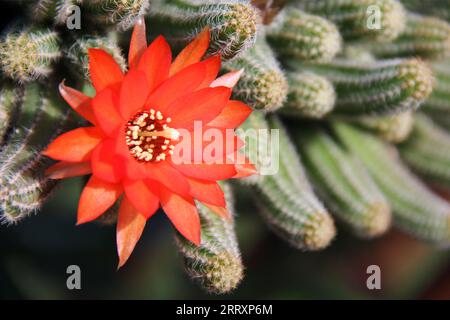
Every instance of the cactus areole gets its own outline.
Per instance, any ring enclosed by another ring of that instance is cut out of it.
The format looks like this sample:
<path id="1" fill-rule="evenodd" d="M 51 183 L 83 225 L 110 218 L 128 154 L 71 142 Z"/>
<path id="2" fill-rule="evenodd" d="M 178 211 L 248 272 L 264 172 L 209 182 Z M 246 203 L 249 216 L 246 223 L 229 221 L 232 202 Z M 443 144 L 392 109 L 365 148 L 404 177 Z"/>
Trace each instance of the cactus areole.
<path id="1" fill-rule="evenodd" d="M 224 193 L 216 181 L 253 174 L 255 168 L 249 163 L 243 165 L 236 162 L 233 156 L 242 144 L 236 143 L 233 150 L 226 149 L 217 157 L 228 161 L 185 161 L 181 163 L 173 161 L 174 150 L 180 141 L 180 132 L 192 132 L 195 123 L 201 123 L 203 128 L 213 128 L 220 131 L 232 130 L 244 121 L 252 110 L 242 102 L 230 100 L 231 90 L 242 72 L 231 72 L 216 79 L 221 61 L 217 55 L 200 61 L 209 46 L 210 33 L 207 28 L 172 61 L 171 50 L 165 39 L 160 36 L 147 47 L 144 20 L 139 18 L 133 31 L 129 54 L 129 71 L 125 74 L 110 55 L 99 49 L 89 49 L 89 73 L 97 95 L 91 98 L 61 82 L 60 93 L 71 107 L 90 122 L 91 126 L 78 128 L 56 138 L 43 153 L 47 156 L 60 161 L 46 172 L 51 178 L 58 179 L 87 174 L 92 174 L 81 195 L 78 210 L 78 224 L 89 222 L 99 217 L 117 201 L 121 201 L 117 226 L 117 245 L 119 257 L 119 268 L 126 262 L 141 235 L 147 220 L 156 212 L 160 205 L 181 235 L 196 245 L 201 243 L 200 222 L 194 199 L 209 206 L 219 214 L 227 215 Z M 200 150 L 207 147 L 200 143 Z"/>

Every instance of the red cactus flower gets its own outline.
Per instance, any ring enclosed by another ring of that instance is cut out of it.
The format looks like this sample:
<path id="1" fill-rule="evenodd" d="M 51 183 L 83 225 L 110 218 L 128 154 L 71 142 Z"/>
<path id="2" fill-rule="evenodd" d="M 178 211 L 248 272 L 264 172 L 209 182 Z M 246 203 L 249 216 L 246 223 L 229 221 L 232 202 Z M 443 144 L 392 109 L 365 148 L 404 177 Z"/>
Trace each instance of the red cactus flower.
<path id="1" fill-rule="evenodd" d="M 231 151 L 227 147 L 218 157 L 228 161 L 174 162 L 173 154 L 180 142 L 180 131 L 193 132 L 196 121 L 202 123 L 204 129 L 226 130 L 235 128 L 245 120 L 251 112 L 250 108 L 241 102 L 230 100 L 231 88 L 239 79 L 240 71 L 229 73 L 216 79 L 221 63 L 219 55 L 200 61 L 209 46 L 209 31 L 205 30 L 172 61 L 171 50 L 165 39 L 160 36 L 147 47 L 144 21 L 140 19 L 134 28 L 129 51 L 129 70 L 125 75 L 111 56 L 101 49 L 89 49 L 89 72 L 96 94 L 93 99 L 61 83 L 59 90 L 68 104 L 92 125 L 67 132 L 55 139 L 43 153 L 47 156 L 60 161 L 48 169 L 49 176 L 56 179 L 92 174 L 81 195 L 78 208 L 78 224 L 89 222 L 99 217 L 117 201 L 121 201 L 117 225 L 117 245 L 120 267 L 127 261 L 141 235 L 147 220 L 156 212 L 160 205 L 176 229 L 186 238 L 198 246 L 201 241 L 199 217 L 194 200 L 202 202 L 219 214 L 227 215 L 223 192 L 216 181 L 254 174 L 254 167 L 247 162 L 243 164 L 237 162 L 232 156 L 243 143 L 237 143 Z M 206 144 L 202 143 L 193 150 L 207 148 Z"/>

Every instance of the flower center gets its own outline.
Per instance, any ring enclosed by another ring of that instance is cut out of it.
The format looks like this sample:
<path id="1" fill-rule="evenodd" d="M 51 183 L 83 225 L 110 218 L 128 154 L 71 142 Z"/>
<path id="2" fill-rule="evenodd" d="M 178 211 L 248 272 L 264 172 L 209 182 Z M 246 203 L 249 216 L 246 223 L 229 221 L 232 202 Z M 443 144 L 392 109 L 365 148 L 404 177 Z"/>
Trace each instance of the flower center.
<path id="1" fill-rule="evenodd" d="M 142 111 L 138 113 L 132 118 L 128 122 L 125 129 L 126 133 L 126 143 L 130 152 L 137 161 L 144 162 L 158 162 L 165 159 L 169 156 L 173 154 L 174 147 L 173 143 L 179 139 L 179 132 L 175 129 L 169 127 L 168 125 L 171 121 L 170 117 L 165 118 L 160 111 L 155 111 L 153 108 L 148 111 Z"/>

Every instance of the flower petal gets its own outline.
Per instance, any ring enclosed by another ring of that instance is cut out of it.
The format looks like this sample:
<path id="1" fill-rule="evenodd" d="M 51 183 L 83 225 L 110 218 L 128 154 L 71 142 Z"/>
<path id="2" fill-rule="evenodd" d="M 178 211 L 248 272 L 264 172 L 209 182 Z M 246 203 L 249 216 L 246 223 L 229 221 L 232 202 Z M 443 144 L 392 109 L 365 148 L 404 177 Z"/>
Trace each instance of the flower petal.
<path id="1" fill-rule="evenodd" d="M 191 131 L 194 127 L 194 121 L 201 121 L 205 125 L 218 116 L 222 111 L 226 105 L 231 94 L 231 89 L 224 87 L 219 87 L 215 88 L 205 88 L 186 95 L 177 100 L 168 107 L 167 112 L 172 118 L 171 126 L 175 128 L 183 128 Z"/>
<path id="2" fill-rule="evenodd" d="M 92 108 L 94 112 L 97 122 L 102 129 L 106 134 L 110 136 L 114 134 L 117 130 L 120 125 L 124 123 L 124 121 L 122 117 L 118 111 L 118 97 L 111 88 L 107 88 L 96 95 L 92 100 Z"/>
<path id="3" fill-rule="evenodd" d="M 197 209 L 192 198 L 184 198 L 171 192 L 163 187 L 161 187 L 161 203 L 164 211 L 176 229 L 188 240 L 192 242 L 196 245 L 199 245 L 201 241 L 200 221 Z"/>
<path id="4" fill-rule="evenodd" d="M 220 114 L 207 125 L 212 127 L 229 128 L 236 128 L 243 123 L 252 112 L 251 108 L 245 104 L 239 101 L 234 100 L 230 100 Z"/>
<path id="5" fill-rule="evenodd" d="M 122 84 L 120 94 L 120 112 L 124 119 L 128 119 L 130 117 L 140 109 L 144 106 L 146 100 L 149 93 L 149 87 L 147 83 L 146 77 L 144 72 L 135 70 L 132 70 L 127 73 Z"/>
<path id="6" fill-rule="evenodd" d="M 147 219 L 140 213 L 136 210 L 128 199 L 125 196 L 121 204 L 119 211 L 116 234 L 116 242 L 119 259 L 118 269 L 124 265 L 130 256 L 134 249 L 136 244 L 142 235 Z"/>
<path id="7" fill-rule="evenodd" d="M 172 64 L 170 70 L 170 77 L 186 67 L 194 63 L 199 62 L 206 52 L 209 46 L 210 33 L 209 28 L 206 28 L 198 34 L 196 38 L 183 49 L 178 55 Z"/>
<path id="8" fill-rule="evenodd" d="M 198 88 L 203 88 L 210 87 L 211 83 L 215 80 L 220 70 L 221 63 L 221 59 L 219 55 L 215 55 L 208 58 L 201 62 L 200 63 L 205 65 L 206 69 L 206 73 L 205 77 L 203 81 Z"/>
<path id="9" fill-rule="evenodd" d="M 113 183 L 117 183 L 121 180 L 124 175 L 124 170 L 123 161 L 119 158 L 117 156 L 114 151 L 115 141 L 111 139 L 107 139 L 102 142 L 94 149 L 91 160 L 92 170 L 93 174 L 100 179 Z"/>
<path id="10" fill-rule="evenodd" d="M 196 63 L 184 69 L 168 79 L 164 82 L 151 94 L 147 100 L 147 105 L 161 111 L 165 116 L 169 116 L 166 112 L 167 107 L 175 100 L 190 92 L 195 91 L 201 84 L 205 78 L 206 74 L 206 66 L 200 63 Z"/>
<path id="11" fill-rule="evenodd" d="M 183 196 L 189 196 L 189 185 L 185 176 L 179 172 L 165 161 L 153 164 L 147 165 L 146 176 L 148 178 L 156 181 L 162 184 L 172 192 L 174 192 Z"/>
<path id="12" fill-rule="evenodd" d="M 236 170 L 234 164 L 227 164 L 205 163 L 198 164 L 174 164 L 175 168 L 184 175 L 189 177 L 194 178 L 212 181 L 224 180 L 232 177 L 236 174 Z"/>
<path id="13" fill-rule="evenodd" d="M 129 51 L 128 58 L 130 69 L 137 68 L 139 61 L 147 46 L 145 20 L 143 16 L 140 16 L 136 21 L 132 34 L 131 38 Z"/>
<path id="14" fill-rule="evenodd" d="M 233 88 L 236 85 L 240 78 L 244 70 L 245 69 L 239 69 L 241 70 L 229 72 L 214 80 L 210 85 L 210 87 L 224 86 L 229 88 Z"/>
<path id="15" fill-rule="evenodd" d="M 218 206 L 211 205 L 207 203 L 203 203 L 208 209 L 215 213 L 219 216 L 226 219 L 230 220 L 231 219 L 231 215 L 229 211 L 228 211 L 226 207 Z"/>
<path id="16" fill-rule="evenodd" d="M 122 81 L 123 77 L 122 71 L 117 63 L 112 56 L 100 49 L 89 48 L 88 50 L 90 78 L 91 76 L 92 83 L 97 92 L 111 85 Z"/>
<path id="17" fill-rule="evenodd" d="M 144 52 L 139 62 L 138 69 L 144 72 L 146 77 L 149 90 L 149 92 L 153 92 L 163 81 L 167 79 L 169 72 L 172 57 L 170 47 L 166 41 L 161 35 L 154 40 Z"/>
<path id="18" fill-rule="evenodd" d="M 84 223 L 94 220 L 104 213 L 109 207 L 111 207 L 123 192 L 123 188 L 121 184 L 113 184 L 100 179 L 95 176 L 91 176 L 91 177 L 83 190 L 79 202 L 77 223 L 78 225 Z"/>
<path id="19" fill-rule="evenodd" d="M 232 154 L 228 155 L 228 158 L 235 163 L 236 175 L 232 177 L 235 178 L 241 178 L 250 176 L 258 173 L 258 172 L 255 166 L 251 163 L 250 159 L 243 154 L 239 152 L 234 153 L 236 154 Z"/>
<path id="20" fill-rule="evenodd" d="M 43 153 L 45 155 L 54 159 L 72 162 L 78 162 L 87 161 L 91 156 L 93 149 L 103 140 L 103 134 L 100 129 L 93 127 L 81 127 L 63 134 L 56 138 L 47 148 Z"/>
<path id="21" fill-rule="evenodd" d="M 188 178 L 188 182 L 190 187 L 190 194 L 193 198 L 198 200 L 202 202 L 217 206 L 225 207 L 226 205 L 224 194 L 222 190 L 219 185 L 215 182 L 190 178 Z"/>
<path id="22" fill-rule="evenodd" d="M 61 179 L 90 174 L 92 172 L 91 168 L 91 164 L 88 162 L 71 162 L 61 161 L 49 167 L 45 172 L 49 179 Z"/>
<path id="23" fill-rule="evenodd" d="M 91 98 L 85 95 L 81 92 L 65 85 L 63 80 L 59 85 L 59 91 L 61 95 L 68 104 L 79 114 L 85 119 L 95 125 L 97 124 L 96 119 L 90 104 Z"/>
<path id="24" fill-rule="evenodd" d="M 156 212 L 159 207 L 159 199 L 157 195 L 157 191 L 151 188 L 151 183 L 147 182 L 143 180 L 131 181 L 133 180 L 126 180 L 124 186 L 126 196 L 135 208 L 140 212 L 148 219 Z"/>

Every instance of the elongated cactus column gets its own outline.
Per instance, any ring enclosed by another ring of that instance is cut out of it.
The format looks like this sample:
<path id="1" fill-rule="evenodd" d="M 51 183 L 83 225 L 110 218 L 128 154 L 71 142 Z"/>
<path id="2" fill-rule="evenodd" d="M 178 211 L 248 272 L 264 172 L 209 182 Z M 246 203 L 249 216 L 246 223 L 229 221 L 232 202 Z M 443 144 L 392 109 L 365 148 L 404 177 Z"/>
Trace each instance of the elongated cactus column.
<path id="1" fill-rule="evenodd" d="M 211 31 L 211 40 L 210 53 L 220 53 L 223 59 L 230 59 L 243 52 L 254 44 L 258 27 L 261 21 L 256 8 L 251 5 L 248 1 L 238 0 L 221 0 L 213 2 L 206 0 L 157 0 L 152 2 L 152 9 L 147 16 L 152 27 L 151 32 L 158 34 L 164 34 L 168 40 L 175 44 L 184 44 L 189 41 L 204 28 L 208 26 Z"/>
<path id="2" fill-rule="evenodd" d="M 184 258 L 186 272 L 206 290 L 211 293 L 222 294 L 226 293 L 236 288 L 243 276 L 243 267 L 238 246 L 236 235 L 234 229 L 234 215 L 232 190 L 227 183 L 224 187 L 228 210 L 231 214 L 230 218 L 221 217 L 201 203 L 197 205 L 200 216 L 201 223 L 202 241 L 198 248 L 181 236 L 176 237 L 178 247 Z"/>
<path id="3" fill-rule="evenodd" d="M 334 84 L 337 95 L 335 113 L 343 115 L 384 115 L 417 109 L 432 92 L 433 84 L 433 78 L 431 70 L 425 63 L 418 59 L 394 60 L 388 60 L 372 62 L 363 62 L 341 59 L 337 59 L 328 63 L 301 65 L 295 62 L 290 63 L 293 67 L 301 70 L 305 69 L 328 78 Z"/>
<path id="4" fill-rule="evenodd" d="M 434 194 L 416 177 L 408 169 L 400 160 L 398 154 L 394 148 L 370 134 L 343 123 L 335 123 L 334 129 L 345 146 L 355 154 L 365 164 L 374 180 L 392 205 L 394 216 L 394 221 L 397 226 L 416 237 L 428 242 L 446 246 L 450 244 L 450 205 L 445 201 Z"/>
<path id="5" fill-rule="evenodd" d="M 370 176 L 363 164 L 353 155 L 348 153 L 323 129 L 319 127 L 312 127 L 302 130 L 294 130 L 295 141 L 303 157 L 303 162 L 321 197 L 330 210 L 350 226 L 358 235 L 368 238 L 380 235 L 386 231 L 390 225 L 391 219 L 391 213 L 389 204 Z"/>
<path id="6" fill-rule="evenodd" d="M 48 77 L 52 70 L 51 65 L 61 57 L 58 41 L 58 37 L 56 33 L 48 30 L 24 30 L 22 31 L 10 31 L 0 42 L 0 64 L 2 72 L 8 77 L 22 83 L 28 82 L 33 80 Z"/>
<path id="7" fill-rule="evenodd" d="M 401 155 L 414 171 L 429 180 L 450 188 L 450 134 L 432 122 L 433 121 L 424 115 L 418 114 L 415 118 L 415 123 L 413 132 L 410 138 L 404 143 L 399 148 Z"/>
<path id="8" fill-rule="evenodd" d="M 334 222 L 322 204 L 315 195 L 308 181 L 301 163 L 296 151 L 279 119 L 272 115 L 267 123 L 261 114 L 252 114 L 249 121 L 244 124 L 243 128 L 254 128 L 253 122 L 266 122 L 258 125 L 259 129 L 265 126 L 271 129 L 279 130 L 279 150 L 279 168 L 275 173 L 261 177 L 255 185 L 259 191 L 254 200 L 259 206 L 264 219 L 273 231 L 296 248 L 307 250 L 320 250 L 329 245 L 335 234 Z M 273 155 L 272 161 L 277 161 L 277 155 Z"/>
<path id="9" fill-rule="evenodd" d="M 224 64 L 223 71 L 233 71 L 243 69 L 243 73 L 238 83 L 233 90 L 235 97 L 243 101 L 254 109 L 261 109 L 265 111 L 274 111 L 282 106 L 286 98 L 288 87 L 287 81 L 271 49 L 266 42 L 261 34 L 254 47 L 248 50 L 246 54 Z"/>
<path id="10" fill-rule="evenodd" d="M 1 91 L 1 111 L 8 115 L 6 124 L 3 128 L 0 149 L 0 183 L 1 187 L 0 196 L 0 215 L 2 220 L 7 223 L 14 223 L 35 212 L 42 205 L 55 183 L 44 175 L 44 171 L 48 164 L 41 155 L 40 151 L 58 134 L 62 131 L 67 120 L 66 112 L 62 112 L 64 104 L 61 100 L 45 94 L 43 87 L 33 84 L 20 88 L 12 88 L 4 86 Z"/>

